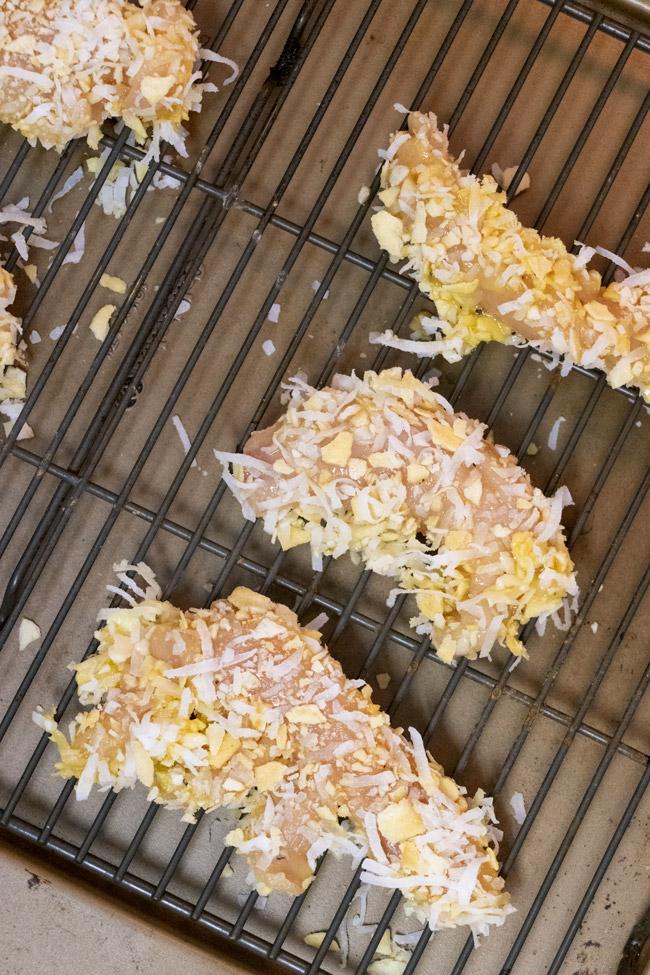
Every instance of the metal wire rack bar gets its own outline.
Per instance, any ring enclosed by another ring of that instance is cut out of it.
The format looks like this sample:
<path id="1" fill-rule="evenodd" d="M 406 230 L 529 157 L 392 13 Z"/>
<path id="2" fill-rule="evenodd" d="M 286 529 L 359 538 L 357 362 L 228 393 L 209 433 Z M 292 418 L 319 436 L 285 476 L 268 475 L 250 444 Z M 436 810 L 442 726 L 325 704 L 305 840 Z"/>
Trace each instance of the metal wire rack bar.
<path id="1" fill-rule="evenodd" d="M 170 510 L 290 272 L 308 243 L 333 257 L 241 438 L 241 444 L 264 417 L 329 288 L 344 262 L 369 274 L 320 372 L 319 384 L 330 379 L 380 282 L 407 290 L 394 322 L 395 332 L 407 325 L 418 291 L 410 280 L 352 248 L 372 204 L 378 178 L 338 243 L 314 228 L 428 3 L 414 3 L 399 36 L 306 219 L 299 224 L 276 212 L 381 6 L 381 0 L 369 3 L 278 185 L 263 207 L 239 194 L 314 46 L 333 16 L 337 0 L 304 0 L 286 36 L 283 52 L 259 90 L 213 181 L 200 175 L 265 50 L 290 8 L 290 0 L 277 1 L 191 173 L 163 161 L 150 167 L 90 277 L 59 342 L 33 384 L 22 413 L 0 452 L 0 466 L 11 458 L 36 470 L 0 541 L 2 555 L 50 474 L 55 489 L 11 578 L 0 611 L 0 647 L 6 641 L 74 515 L 77 500 L 88 495 L 111 508 L 0 724 L 0 741 L 4 738 L 121 512 L 131 514 L 148 526 L 133 561 L 144 558 L 161 530 L 185 543 L 183 551 L 166 583 L 165 594 L 174 592 L 199 549 L 223 562 L 208 599 L 222 594 L 236 568 L 252 573 L 266 592 L 273 584 L 296 596 L 301 616 L 314 603 L 336 615 L 332 647 L 351 623 L 376 634 L 359 672 L 369 676 L 374 660 L 388 641 L 411 652 L 411 660 L 396 687 L 387 710 L 393 715 L 404 702 L 421 662 L 437 659 L 427 640 L 415 641 L 395 628 L 403 599 L 380 621 L 359 610 L 370 576 L 362 572 L 344 603 L 320 591 L 327 583 L 329 562 L 306 585 L 285 572 L 282 552 L 267 566 L 245 555 L 253 527 L 246 524 L 231 547 L 214 540 L 207 533 L 226 491 L 219 484 L 192 528 L 169 517 Z M 644 792 L 648 774 L 647 755 L 622 740 L 649 682 L 645 671 L 612 735 L 596 729 L 585 719 L 647 590 L 648 572 L 639 583 L 599 663 L 588 692 L 575 713 L 564 712 L 546 701 L 601 585 L 625 541 L 650 485 L 649 474 L 638 487 L 538 693 L 528 695 L 509 682 L 509 664 L 497 678 L 463 661 L 452 673 L 427 724 L 425 735 L 431 737 L 465 678 L 491 692 L 457 759 L 456 774 L 465 769 L 500 699 L 510 699 L 528 710 L 492 788 L 502 790 L 538 717 L 544 716 L 568 728 L 505 862 L 506 875 L 516 858 L 577 735 L 605 746 L 599 765 L 514 942 L 502 971 L 511 972 L 584 817 L 615 755 L 646 767 L 549 969 L 557 973 Z M 108 354 L 109 341 L 97 353 L 47 449 L 40 455 L 17 444 L 17 432 L 38 403 L 100 279 L 140 209 L 155 172 L 177 177 L 180 187 L 174 205 L 111 326 L 111 340 L 120 330 L 192 193 L 202 195 L 199 213 L 67 464 L 54 460 Z M 317 973 L 358 889 L 360 870 L 353 877 L 311 962 L 305 962 L 284 946 L 307 895 L 295 899 L 272 943 L 246 929 L 258 896 L 249 894 L 232 923 L 207 908 L 231 854 L 225 848 L 193 904 L 167 890 L 203 819 L 186 828 L 155 885 L 137 876 L 130 868 L 159 809 L 151 803 L 116 865 L 90 852 L 119 798 L 109 793 L 80 844 L 73 845 L 54 834 L 73 788 L 66 782 L 40 828 L 15 813 L 45 750 L 48 739 L 41 737 L 0 814 L 2 827 L 76 864 L 246 947 L 253 955 L 275 959 L 288 971 Z M 131 496 L 142 470 L 250 262 L 261 235 L 271 226 L 295 239 L 161 503 L 153 511 Z M 258 221 L 120 490 L 111 490 L 92 479 L 180 304 L 233 207 Z M 522 158 L 508 192 L 512 199 L 596 37 L 606 35 L 622 47 L 539 212 L 536 225 L 543 228 L 632 54 L 650 52 L 649 38 L 581 5 L 555 0 L 474 162 L 481 171 L 556 23 L 567 15 L 587 26 Z M 25 325 L 33 321 L 116 159 L 141 159 L 144 152 L 127 144 L 127 132 L 103 140 L 109 156 L 68 231 L 25 316 Z M 595 477 L 569 541 L 576 543 L 642 409 L 633 395 L 625 417 Z M 508 0 L 450 118 L 452 132 L 476 92 L 513 15 L 525 0 Z M 650 96 L 645 95 L 582 225 L 580 237 L 590 231 L 646 118 Z M 605 389 L 603 378 L 583 369 L 595 382 L 545 488 L 555 489 Z M 411 105 L 423 104 L 476 0 L 463 0 Z M 510 367 L 486 418 L 494 426 L 529 357 L 521 351 Z M 524 454 L 553 401 L 557 384 L 551 380 L 520 439 L 519 455 Z M 392 896 L 355 971 L 364 973 L 400 901 Z M 33 212 L 44 213 L 73 155 L 70 146 L 49 178 Z M 480 348 L 463 366 L 448 397 L 457 403 L 483 353 Z M 650 191 L 646 188 L 621 237 L 619 254 L 627 247 L 647 207 Z M 0 199 L 7 194 L 30 150 L 22 143 L 0 184 Z M 235 0 L 210 46 L 224 42 L 244 2 Z M 413 950 L 406 972 L 414 971 L 432 936 L 427 930 Z M 468 941 L 452 971 L 462 972 L 472 949 Z M 75 692 L 71 681 L 58 704 L 62 716 Z M 377 351 L 372 367 L 384 365 L 388 352 Z M 423 362 L 417 372 L 425 376 L 431 363 Z M 17 262 L 15 250 L 6 266 Z"/>

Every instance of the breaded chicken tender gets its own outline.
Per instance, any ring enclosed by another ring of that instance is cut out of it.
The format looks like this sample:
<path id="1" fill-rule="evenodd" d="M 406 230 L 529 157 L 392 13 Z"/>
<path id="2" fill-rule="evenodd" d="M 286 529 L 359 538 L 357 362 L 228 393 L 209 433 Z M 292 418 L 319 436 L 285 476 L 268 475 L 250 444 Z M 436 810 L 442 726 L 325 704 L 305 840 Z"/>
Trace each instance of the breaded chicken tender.
<path id="1" fill-rule="evenodd" d="M 0 118 L 21 133 L 32 143 L 62 150 L 70 140 L 83 137 L 95 148 L 101 135 L 100 126 L 107 117 L 122 118 L 141 141 L 153 133 L 152 153 L 155 157 L 161 139 L 167 140 L 185 155 L 182 123 L 200 107 L 204 86 L 197 83 L 201 74 L 196 71 L 199 55 L 198 31 L 192 16 L 178 0 L 144 0 L 140 5 L 124 0 L 5 0 L 0 7 Z"/>
<path id="2" fill-rule="evenodd" d="M 263 518 L 265 530 L 286 549 L 304 543 L 310 544 L 315 568 L 323 555 L 337 557 L 348 552 L 368 569 L 399 580 L 400 591 L 415 594 L 419 613 L 411 622 L 419 634 L 429 634 L 440 657 L 447 663 L 460 656 L 488 656 L 496 640 L 516 654 L 525 653 L 517 629 L 529 619 L 554 612 L 577 588 L 560 521 L 563 504 L 571 502 L 565 487 L 549 500 L 536 488 L 508 450 L 485 439 L 486 425 L 454 412 L 447 400 L 409 373 L 396 368 L 362 376 L 336 376 L 331 387 L 317 390 L 296 378 L 290 385 L 291 401 L 287 411 L 273 426 L 253 434 L 241 454 L 214 452 L 224 466 L 224 477 L 249 519 Z"/>
<path id="3" fill-rule="evenodd" d="M 650 269 L 629 273 L 625 280 L 603 287 L 600 273 L 585 266 L 596 249 L 584 247 L 576 257 L 568 252 L 563 242 L 523 226 L 506 204 L 506 197 L 489 174 L 480 177 L 464 172 L 450 154 L 446 126 L 439 128 L 435 114 L 410 113 L 408 131 L 394 134 L 384 156 L 379 198 L 384 208 L 372 216 L 372 227 L 379 245 L 389 253 L 391 261 L 407 260 L 402 269 L 417 281 L 421 290 L 435 302 L 439 318 L 421 318 L 415 332 L 421 343 L 399 339 L 390 331 L 372 337 L 372 341 L 428 356 L 437 354 L 455 362 L 484 340 L 531 346 L 563 358 L 567 363 L 603 370 L 611 387 L 637 386 L 646 400 L 650 402 Z"/>
<path id="4" fill-rule="evenodd" d="M 27 362 L 21 339 L 21 323 L 8 309 L 16 298 L 16 289 L 13 276 L 0 266 L 0 402 L 24 399 L 26 390 L 26 371 Z"/>
<path id="5" fill-rule="evenodd" d="M 237 588 L 228 599 L 214 602 L 209 609 L 183 611 L 151 597 L 130 608 L 104 610 L 98 652 L 75 667 L 80 701 L 92 708 L 75 716 L 68 741 L 49 713 L 35 712 L 35 721 L 49 732 L 60 753 L 57 773 L 77 779 L 77 799 L 87 798 L 93 785 L 119 790 L 141 781 L 149 790 L 149 800 L 183 810 L 190 821 L 198 811 L 227 807 L 241 811 L 242 817 L 225 839 L 248 861 L 258 891 L 301 894 L 311 883 L 318 858 L 327 850 L 364 859 L 362 879 L 372 884 L 402 891 L 410 909 L 436 929 L 469 925 L 478 936 L 512 912 L 493 848 L 502 835 L 494 827 L 493 803 L 480 790 L 472 800 L 426 752 L 420 734 L 411 728 L 409 742 L 371 699 L 371 688 L 361 680 L 348 680 L 313 630 L 301 628 L 293 612 L 246 588 Z"/>

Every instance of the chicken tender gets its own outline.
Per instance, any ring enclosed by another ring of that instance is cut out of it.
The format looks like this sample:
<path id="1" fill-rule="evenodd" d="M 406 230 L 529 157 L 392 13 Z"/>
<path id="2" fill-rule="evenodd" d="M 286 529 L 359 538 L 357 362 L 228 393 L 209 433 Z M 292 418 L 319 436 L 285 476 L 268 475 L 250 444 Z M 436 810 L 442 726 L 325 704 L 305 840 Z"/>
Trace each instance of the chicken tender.
<path id="1" fill-rule="evenodd" d="M 241 454 L 214 452 L 224 466 L 224 477 L 249 519 L 263 518 L 265 530 L 286 549 L 306 542 L 311 546 L 314 568 L 320 567 L 322 555 L 337 557 L 348 552 L 368 569 L 399 580 L 399 591 L 415 594 L 419 614 L 410 621 L 419 634 L 429 634 L 440 658 L 449 663 L 458 657 L 488 656 L 496 640 L 516 654 L 525 654 L 517 629 L 530 619 L 557 611 L 566 595 L 578 592 L 560 521 L 562 507 L 572 499 L 564 487 L 550 500 L 534 487 L 509 451 L 485 438 L 486 426 L 455 412 L 445 398 L 407 372 L 391 368 L 379 373 L 335 377 L 332 386 L 317 391 L 297 378 L 290 383 L 291 401 L 287 412 L 273 426 L 253 434 Z"/>
<path id="2" fill-rule="evenodd" d="M 32 143 L 61 151 L 70 140 L 84 136 L 94 148 L 101 137 L 100 126 L 109 116 L 123 119 L 141 141 L 153 132 L 152 155 L 156 156 L 160 140 L 167 140 L 185 156 L 183 122 L 200 107 L 204 86 L 197 83 L 201 74 L 195 70 L 199 55 L 198 31 L 192 15 L 176 0 L 144 0 L 139 6 L 126 0 L 5 0 L 0 9 L 0 118 L 25 136 Z"/>
<path id="3" fill-rule="evenodd" d="M 472 800 L 426 752 L 420 734 L 411 728 L 409 742 L 371 699 L 371 688 L 361 680 L 349 680 L 324 646 L 317 631 L 301 628 L 292 611 L 242 587 L 208 609 L 183 611 L 151 597 L 130 608 L 104 610 L 105 625 L 98 631 L 99 651 L 75 667 L 80 701 L 92 709 L 78 714 L 70 727 L 69 742 L 49 714 L 35 712 L 35 721 L 49 732 L 60 753 L 57 773 L 76 778 L 77 799 L 86 798 L 94 785 L 119 790 L 139 781 L 149 789 L 149 800 L 185 811 L 184 819 L 192 820 L 197 811 L 227 807 L 242 811 L 242 817 L 225 839 L 248 861 L 258 891 L 301 894 L 311 883 L 318 858 L 327 850 L 363 859 L 363 879 L 375 885 L 402 891 L 411 910 L 435 929 L 469 925 L 477 936 L 502 923 L 512 910 L 499 873 L 494 847 L 502 835 L 496 829 L 492 803 L 480 790 Z"/>
<path id="4" fill-rule="evenodd" d="M 415 331 L 422 344 L 397 338 L 391 331 L 372 337 L 372 341 L 428 356 L 436 354 L 455 362 L 484 340 L 531 346 L 563 358 L 567 363 L 603 370 L 611 387 L 637 386 L 646 400 L 650 402 L 650 269 L 630 273 L 623 281 L 603 287 L 600 273 L 585 266 L 595 250 L 587 247 L 574 257 L 560 239 L 540 235 L 536 230 L 522 226 L 492 177 L 464 173 L 450 154 L 446 126 L 440 129 L 435 115 L 411 112 L 408 131 L 394 134 L 382 170 L 380 199 L 384 208 L 372 216 L 372 227 L 379 245 L 389 253 L 391 261 L 407 260 L 402 269 L 417 281 L 421 290 L 434 301 L 440 318 L 421 318 Z"/>

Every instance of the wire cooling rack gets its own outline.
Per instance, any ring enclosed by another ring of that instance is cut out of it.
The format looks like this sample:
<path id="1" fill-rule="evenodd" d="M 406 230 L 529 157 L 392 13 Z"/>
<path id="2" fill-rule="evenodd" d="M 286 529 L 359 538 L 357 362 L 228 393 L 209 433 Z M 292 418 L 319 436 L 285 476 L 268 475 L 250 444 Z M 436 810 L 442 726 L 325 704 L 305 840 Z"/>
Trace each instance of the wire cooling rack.
<path id="1" fill-rule="evenodd" d="M 407 335 L 412 314 L 426 305 L 415 286 L 380 256 L 368 228 L 377 183 L 375 151 L 404 120 L 394 102 L 433 110 L 450 123 L 452 146 L 476 172 L 517 163 L 511 195 L 526 170 L 532 187 L 512 202 L 524 221 L 549 233 L 601 245 L 639 265 L 647 237 L 648 76 L 649 26 L 634 3 L 619 3 L 613 20 L 601 5 L 523 0 L 370 0 L 236 0 L 191 4 L 210 47 L 238 61 L 241 73 L 191 121 L 190 158 L 151 165 L 119 221 L 102 214 L 95 202 L 115 163 L 142 158 L 118 130 L 103 140 L 108 154 L 95 181 L 86 179 L 50 209 L 49 202 L 90 150 L 74 143 L 60 156 L 32 148 L 4 129 L 0 149 L 0 200 L 13 203 L 29 194 L 33 213 L 48 217 L 49 236 L 61 241 L 36 288 L 27 282 L 14 251 L 5 260 L 21 286 L 25 334 L 30 342 L 29 393 L 22 418 L 34 427 L 34 440 L 17 441 L 20 420 L 2 444 L 0 666 L 0 822 L 2 832 L 108 883 L 117 897 L 130 895 L 229 943 L 292 972 L 341 971 L 334 941 L 345 949 L 347 971 L 366 972 L 384 930 L 414 932 L 406 972 L 611 972 L 646 904 L 639 860 L 648 759 L 640 706 L 647 688 L 648 481 L 648 423 L 639 398 L 611 391 L 600 376 L 576 370 L 561 381 L 539 355 L 495 346 L 480 349 L 458 366 L 414 361 L 367 345 L 367 331 L 390 327 Z M 53 750 L 29 718 L 37 703 L 72 714 L 75 693 L 65 664 L 93 651 L 92 629 L 114 562 L 125 557 L 153 565 L 168 597 L 182 605 L 203 604 L 243 582 L 295 607 L 304 621 L 323 610 L 330 616 L 325 638 L 350 675 L 364 675 L 396 723 L 417 725 L 448 770 L 468 786 L 493 792 L 504 829 L 503 868 L 518 912 L 475 953 L 463 932 L 418 934 L 396 895 L 371 891 L 364 909 L 358 872 L 325 856 L 311 890 L 295 900 L 249 894 L 241 864 L 222 843 L 228 820 L 211 814 L 188 826 L 135 793 L 99 795 L 77 806 L 70 784 L 52 778 Z M 231 449 L 279 413 L 282 379 L 301 368 L 316 385 L 340 371 L 398 363 L 437 378 L 453 405 L 483 420 L 519 457 L 545 492 L 567 482 L 576 502 L 566 521 L 581 588 L 579 611 L 542 635 L 525 632 L 531 660 L 514 672 L 503 658 L 447 668 L 408 628 L 409 604 L 402 599 L 386 611 L 386 584 L 342 559 L 313 574 L 304 552 L 281 553 L 242 515 L 219 481 L 212 447 Z M 108 300 L 118 304 L 107 341 L 99 346 L 87 328 L 93 312 Z M 16 629 L 24 615 L 42 626 L 41 641 L 19 654 Z M 98 284 L 106 270 L 127 280 L 128 292 L 116 299 Z M 82 227 L 87 245 L 80 264 L 64 264 Z M 522 824 L 514 820 L 509 798 L 521 791 L 528 811 Z M 177 182 L 150 193 L 157 171 Z M 306 948 L 304 935 L 324 931 L 320 948 Z M 176 435 L 179 422 L 189 433 L 187 453 Z M 366 203 L 356 202 L 361 184 L 372 187 Z M 366 927 L 350 923 L 364 912 Z"/>

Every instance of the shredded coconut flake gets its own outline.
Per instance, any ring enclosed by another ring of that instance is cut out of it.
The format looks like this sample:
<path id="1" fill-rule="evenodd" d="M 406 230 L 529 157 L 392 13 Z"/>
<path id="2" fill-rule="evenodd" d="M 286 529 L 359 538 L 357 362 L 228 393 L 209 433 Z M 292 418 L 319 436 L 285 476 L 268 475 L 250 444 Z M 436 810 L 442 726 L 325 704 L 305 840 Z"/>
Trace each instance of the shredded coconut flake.
<path id="1" fill-rule="evenodd" d="M 514 792 L 510 799 L 510 803 L 513 813 L 514 818 L 517 824 L 520 825 L 525 821 L 526 816 L 526 812 L 523 795 L 519 792 Z"/>
<path id="2" fill-rule="evenodd" d="M 548 447 L 553 451 L 557 449 L 560 425 L 567 419 L 563 416 L 559 416 L 554 422 L 549 433 L 548 441 Z"/>
<path id="3" fill-rule="evenodd" d="M 174 414 L 172 417 L 172 422 L 181 442 L 185 454 L 187 455 L 191 446 L 191 442 L 186 430 L 179 416 Z M 192 462 L 191 467 L 194 468 L 199 467 L 195 458 Z"/>

